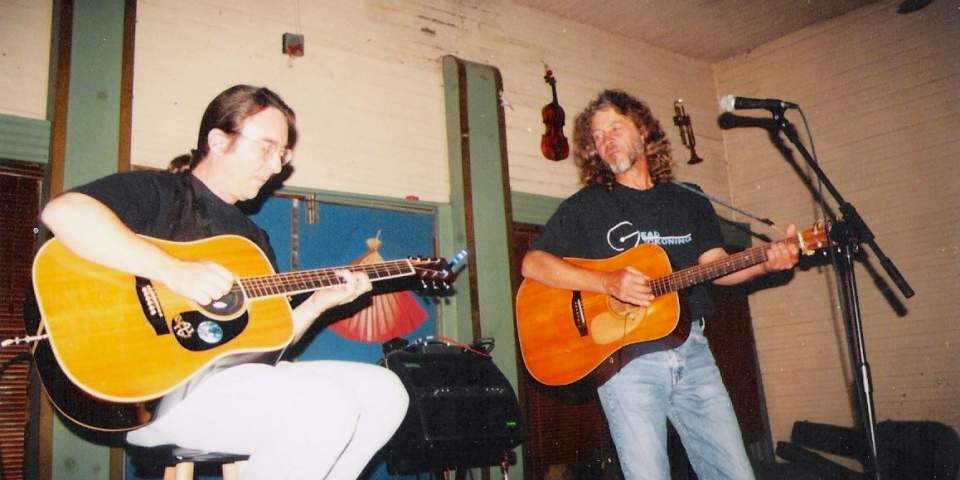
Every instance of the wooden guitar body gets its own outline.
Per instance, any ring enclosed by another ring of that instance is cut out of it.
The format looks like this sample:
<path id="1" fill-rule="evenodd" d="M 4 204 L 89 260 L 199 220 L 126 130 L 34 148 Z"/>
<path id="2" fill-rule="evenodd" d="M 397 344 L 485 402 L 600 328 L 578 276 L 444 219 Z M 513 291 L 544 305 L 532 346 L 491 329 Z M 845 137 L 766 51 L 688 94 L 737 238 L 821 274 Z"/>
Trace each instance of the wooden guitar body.
<path id="1" fill-rule="evenodd" d="M 549 287 L 530 278 L 524 279 L 518 292 L 516 302 L 517 331 L 521 352 L 527 369 L 536 380 L 547 385 L 566 385 L 588 377 L 595 383 L 602 382 L 632 358 L 650 352 L 678 346 L 688 337 L 690 325 L 677 291 L 765 262 L 767 245 L 753 247 L 709 263 L 697 265 L 674 272 L 665 251 L 656 244 L 641 244 L 610 258 L 598 260 L 563 258 L 578 267 L 605 272 L 616 271 L 630 266 L 648 275 L 654 298 L 650 305 L 644 308 L 622 302 L 606 294 L 575 291 Z M 779 243 L 796 244 L 801 252 L 809 254 L 828 245 L 827 231 L 822 224 L 817 225 Z"/>
<path id="2" fill-rule="evenodd" d="M 590 292 L 575 292 L 549 287 L 530 279 L 524 279 L 517 296 L 517 322 L 519 340 L 524 362 L 534 378 L 547 385 L 566 385 L 584 378 L 615 352 L 628 345 L 665 338 L 675 330 L 680 318 L 680 302 L 676 291 L 655 298 L 649 307 L 643 308 L 621 302 L 608 295 Z M 642 244 L 616 256 L 602 260 L 571 258 L 564 259 L 578 266 L 599 271 L 613 271 L 632 265 L 652 278 L 668 274 L 672 271 L 665 252 L 658 245 Z"/>
<path id="3" fill-rule="evenodd" d="M 138 402 L 156 398 L 172 390 L 205 366 L 229 354 L 245 352 L 267 352 L 283 348 L 292 338 L 291 308 L 284 297 L 270 297 L 248 300 L 241 298 L 237 311 L 223 315 L 206 311 L 162 286 L 85 260 L 73 254 L 60 242 L 55 239 L 46 243 L 36 255 L 33 272 L 34 289 L 52 351 L 67 377 L 80 388 L 102 399 L 119 402 Z M 271 264 L 256 245 L 242 237 L 229 235 L 182 243 L 151 239 L 156 244 L 178 258 L 194 260 L 214 259 L 239 276 L 268 275 L 274 273 Z M 185 332 L 208 318 L 228 331 L 235 325 L 243 334 L 206 349 L 188 347 L 184 337 L 197 338 L 200 332 Z M 143 305 L 147 298 L 154 305 Z"/>

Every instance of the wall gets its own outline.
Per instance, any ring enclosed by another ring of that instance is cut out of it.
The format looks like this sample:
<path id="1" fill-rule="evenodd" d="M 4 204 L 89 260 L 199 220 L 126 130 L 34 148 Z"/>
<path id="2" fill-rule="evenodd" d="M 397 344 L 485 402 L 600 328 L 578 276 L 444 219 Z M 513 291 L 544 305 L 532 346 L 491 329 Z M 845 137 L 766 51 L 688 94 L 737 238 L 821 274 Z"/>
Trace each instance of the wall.
<path id="1" fill-rule="evenodd" d="M 935 420 L 960 428 L 960 327 L 954 310 L 960 281 L 960 176 L 956 167 L 960 143 L 960 60 L 955 51 L 960 42 L 960 15 L 954 2 L 933 2 L 928 8 L 909 15 L 895 15 L 898 2 L 886 1 L 776 40 L 753 51 L 715 65 L 718 92 L 733 92 L 744 96 L 780 98 L 801 104 L 809 121 L 821 167 L 871 227 L 882 250 L 892 259 L 917 292 L 914 298 L 903 301 L 908 314 L 899 317 L 862 265 L 856 268 L 868 358 L 873 371 L 877 420 Z M 750 298 L 774 439 L 788 440 L 793 421 L 802 419 L 844 425 L 854 424 L 848 395 L 851 378 L 843 324 L 838 311 L 832 271 L 826 268 L 798 272 L 788 287 L 761 291 Z M 808 224 L 818 218 L 810 196 L 793 167 L 779 154 L 764 130 L 756 128 L 734 128 L 723 132 L 732 197 L 738 206 L 761 211 L 778 221 Z M 893 290 L 874 254 L 867 262 Z M 801 116 L 791 112 L 787 117 L 802 130 Z M 744 115 L 770 117 L 761 110 Z"/>
<path id="2" fill-rule="evenodd" d="M 572 162 L 551 163 L 539 156 L 539 141 L 543 131 L 540 108 L 551 99 L 549 86 L 543 82 L 544 63 L 551 65 L 558 80 L 560 98 L 570 117 L 603 86 L 620 86 L 649 99 L 663 116 L 672 115 L 672 99 L 683 96 L 691 107 L 691 115 L 702 120 L 701 139 L 703 155 L 714 160 L 704 170 L 712 169 L 712 190 L 725 195 L 719 130 L 707 128 L 706 111 L 714 112 L 713 87 L 709 66 L 502 1 L 373 1 L 344 3 L 307 0 L 260 2 L 140 1 L 138 7 L 133 146 L 134 163 L 163 166 L 173 154 L 193 144 L 199 113 L 207 101 L 224 86 L 239 82 L 270 84 L 296 108 L 304 142 L 298 148 L 297 171 L 288 183 L 318 188 L 397 197 L 412 196 L 445 203 L 449 196 L 443 120 L 440 59 L 445 53 L 499 68 L 504 78 L 507 132 L 513 189 L 561 197 L 578 188 Z M 282 32 L 304 32 L 306 56 L 290 59 L 279 52 Z"/>
<path id="3" fill-rule="evenodd" d="M 0 113 L 33 119 L 46 119 L 48 74 L 48 63 L 50 52 L 52 6 L 50 1 L 0 0 Z"/>
<path id="4" fill-rule="evenodd" d="M 557 79 L 560 100 L 567 112 L 567 137 L 575 115 L 602 87 L 624 88 L 647 100 L 665 123 L 675 145 L 680 137 L 670 125 L 673 99 L 684 98 L 697 133 L 699 153 L 709 161 L 695 167 L 686 167 L 687 151 L 678 148 L 678 173 L 724 199 L 729 199 L 719 130 L 712 120 L 716 110 L 711 66 L 505 1 L 429 1 L 374 0 L 347 3 L 317 0 L 225 1 L 140 0 L 137 5 L 132 164 L 163 168 L 170 158 L 193 147 L 200 114 L 208 101 L 226 86 L 241 82 L 268 85 L 281 93 L 298 112 L 302 139 L 297 152 L 297 170 L 288 185 L 401 198 L 409 195 L 444 203 L 449 197 L 439 57 L 448 54 L 499 68 L 502 74 L 512 189 L 516 191 L 564 198 L 579 187 L 571 160 L 553 163 L 540 157 L 539 140 L 544 130 L 539 109 L 550 100 L 550 87 L 543 82 L 544 64 L 551 66 Z M 45 119 L 51 3 L 0 0 L 0 52 L 0 113 Z M 279 52 L 283 32 L 304 32 L 307 56 L 291 59 Z"/>

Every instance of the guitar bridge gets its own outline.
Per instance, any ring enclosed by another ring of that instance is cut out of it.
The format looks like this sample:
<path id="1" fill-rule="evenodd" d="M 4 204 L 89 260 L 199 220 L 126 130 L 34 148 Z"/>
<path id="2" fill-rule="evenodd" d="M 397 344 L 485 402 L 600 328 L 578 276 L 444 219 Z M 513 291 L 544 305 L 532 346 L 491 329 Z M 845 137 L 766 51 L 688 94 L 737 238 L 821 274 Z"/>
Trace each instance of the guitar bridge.
<path id="1" fill-rule="evenodd" d="M 587 336 L 588 334 L 582 300 L 582 296 L 580 291 L 574 291 L 571 300 L 571 310 L 574 323 L 581 337 Z"/>
<path id="2" fill-rule="evenodd" d="M 137 297 L 143 314 L 155 331 L 156 335 L 162 335 L 170 333 L 158 298 L 151 282 L 147 279 L 140 277 L 136 277 L 136 285 Z"/>

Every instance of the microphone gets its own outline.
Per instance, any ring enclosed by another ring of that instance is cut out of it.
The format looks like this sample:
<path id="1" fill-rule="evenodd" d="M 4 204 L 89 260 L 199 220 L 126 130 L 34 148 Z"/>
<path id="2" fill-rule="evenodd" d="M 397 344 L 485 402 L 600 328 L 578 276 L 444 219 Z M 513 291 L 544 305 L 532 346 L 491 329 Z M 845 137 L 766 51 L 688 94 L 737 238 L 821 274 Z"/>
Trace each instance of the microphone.
<path id="1" fill-rule="evenodd" d="M 730 112 L 741 109 L 764 109 L 772 111 L 780 111 L 791 108 L 799 108 L 797 104 L 776 99 L 758 99 L 746 97 L 742 97 L 731 95 L 726 95 L 720 99 L 720 109 L 725 112 Z"/>
<path id="2" fill-rule="evenodd" d="M 697 155 L 695 150 L 696 142 L 692 128 L 690 117 L 686 114 L 682 99 L 677 99 L 674 104 L 675 112 L 676 115 L 673 118 L 674 124 L 679 127 L 682 144 L 690 150 L 691 154 L 688 164 L 697 164 L 704 160 Z"/>

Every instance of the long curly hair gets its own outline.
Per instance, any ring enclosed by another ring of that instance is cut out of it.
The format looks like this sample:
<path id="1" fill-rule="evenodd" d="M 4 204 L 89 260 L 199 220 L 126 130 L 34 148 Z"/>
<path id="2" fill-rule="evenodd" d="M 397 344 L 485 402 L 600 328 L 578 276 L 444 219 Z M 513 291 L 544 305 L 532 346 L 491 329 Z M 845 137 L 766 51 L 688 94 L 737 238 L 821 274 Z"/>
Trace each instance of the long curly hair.
<path id="1" fill-rule="evenodd" d="M 609 89 L 603 91 L 576 117 L 573 136 L 575 151 L 575 163 L 579 170 L 581 182 L 585 185 L 603 185 L 611 189 L 615 180 L 614 175 L 607 164 L 600 158 L 592 136 L 591 123 L 594 114 L 600 110 L 610 108 L 632 120 L 641 133 L 644 151 L 652 179 L 655 184 L 668 181 L 672 178 L 672 156 L 670 143 L 659 122 L 646 104 L 621 90 Z"/>

